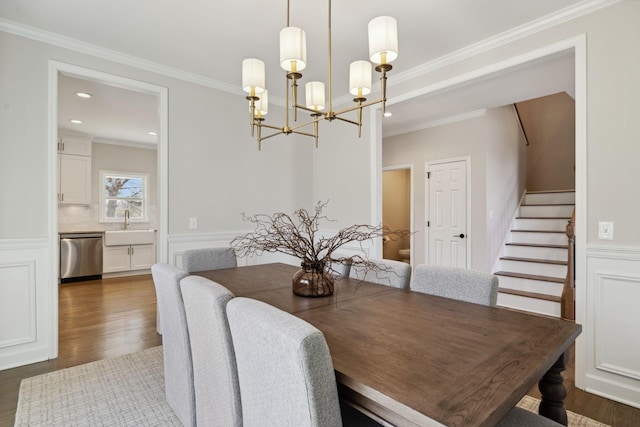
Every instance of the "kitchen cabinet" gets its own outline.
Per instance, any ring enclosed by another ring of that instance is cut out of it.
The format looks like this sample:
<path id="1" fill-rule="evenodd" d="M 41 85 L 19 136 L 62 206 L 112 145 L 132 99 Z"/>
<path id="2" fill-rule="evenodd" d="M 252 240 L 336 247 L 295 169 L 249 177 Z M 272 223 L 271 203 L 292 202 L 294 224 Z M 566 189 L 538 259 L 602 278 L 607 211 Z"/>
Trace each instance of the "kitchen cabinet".
<path id="1" fill-rule="evenodd" d="M 155 244 L 144 244 L 142 245 L 104 246 L 103 250 L 103 273 L 108 273 L 130 271 L 148 269 L 155 263 L 156 257 L 156 249 Z"/>
<path id="2" fill-rule="evenodd" d="M 85 156 L 91 157 L 92 153 L 92 136 L 71 135 L 60 133 L 58 139 L 58 153 Z"/>
<path id="3" fill-rule="evenodd" d="M 59 180 L 58 183 L 58 203 L 62 205 L 69 205 L 76 204 L 87 205 L 91 204 L 91 193 L 92 137 L 88 136 L 75 135 L 71 135 L 60 133 L 58 140 Z"/>
<path id="4" fill-rule="evenodd" d="M 58 200 L 59 204 L 67 205 L 70 204 L 83 204 L 87 205 L 91 204 L 91 157 L 75 155 L 59 154 L 59 177 Z"/>

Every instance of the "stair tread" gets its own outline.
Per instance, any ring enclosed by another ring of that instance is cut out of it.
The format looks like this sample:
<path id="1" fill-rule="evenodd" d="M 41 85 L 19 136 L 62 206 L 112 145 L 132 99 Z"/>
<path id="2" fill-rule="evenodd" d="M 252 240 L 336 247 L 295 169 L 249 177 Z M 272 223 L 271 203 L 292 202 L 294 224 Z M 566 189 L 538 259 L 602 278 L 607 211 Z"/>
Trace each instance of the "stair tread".
<path id="1" fill-rule="evenodd" d="M 572 218 L 570 217 L 563 217 L 565 216 L 559 217 L 560 216 L 552 217 L 545 217 L 539 216 L 541 217 L 535 216 L 517 216 L 516 219 L 533 219 L 552 220 L 569 220 Z"/>
<path id="2" fill-rule="evenodd" d="M 546 190 L 530 191 L 526 191 L 526 194 L 541 194 L 560 193 L 575 193 L 575 189 L 564 189 L 562 190 Z"/>
<path id="3" fill-rule="evenodd" d="M 559 283 L 564 283 L 565 279 L 566 278 L 562 278 L 547 276 L 529 274 L 504 271 L 500 271 L 492 273 L 499 276 L 504 276 L 518 278 L 535 280 Z"/>
<path id="4" fill-rule="evenodd" d="M 542 230 L 522 229 L 512 229 L 511 232 L 521 232 L 540 233 L 559 233 L 566 234 L 566 231 L 550 230 Z"/>
<path id="5" fill-rule="evenodd" d="M 536 258 L 529 258 L 509 256 L 505 256 L 500 258 L 502 260 L 520 261 L 525 262 L 539 263 L 559 265 L 567 265 L 567 261 L 553 260 L 542 259 Z"/>
<path id="6" fill-rule="evenodd" d="M 557 296 L 550 295 L 532 292 L 517 290 L 506 288 L 499 288 L 497 292 L 508 294 L 538 299 L 561 303 L 561 297 Z"/>
<path id="7" fill-rule="evenodd" d="M 545 248 L 564 249 L 568 249 L 568 245 L 561 245 L 547 244 L 525 243 L 509 242 L 505 245 L 519 246 L 536 247 Z"/>

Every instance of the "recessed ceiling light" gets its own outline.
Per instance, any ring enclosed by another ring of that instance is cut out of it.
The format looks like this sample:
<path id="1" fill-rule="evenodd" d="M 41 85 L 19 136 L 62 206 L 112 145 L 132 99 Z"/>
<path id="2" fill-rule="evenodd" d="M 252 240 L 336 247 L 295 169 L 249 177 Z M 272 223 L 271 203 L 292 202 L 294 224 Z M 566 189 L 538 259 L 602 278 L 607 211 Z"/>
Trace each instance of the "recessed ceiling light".
<path id="1" fill-rule="evenodd" d="M 91 94 L 84 92 L 77 92 L 76 95 L 81 98 L 91 98 L 92 96 Z"/>
<path id="2" fill-rule="evenodd" d="M 77 124 L 81 124 L 82 122 L 81 120 L 75 119 L 70 119 L 69 121 L 72 123 Z"/>
<path id="3" fill-rule="evenodd" d="M 157 136 L 157 132 L 151 131 L 149 131 L 148 134 L 152 136 Z"/>
<path id="4" fill-rule="evenodd" d="M 388 111 L 385 111 L 384 116 L 385 117 L 391 117 L 393 115 L 392 112 Z"/>

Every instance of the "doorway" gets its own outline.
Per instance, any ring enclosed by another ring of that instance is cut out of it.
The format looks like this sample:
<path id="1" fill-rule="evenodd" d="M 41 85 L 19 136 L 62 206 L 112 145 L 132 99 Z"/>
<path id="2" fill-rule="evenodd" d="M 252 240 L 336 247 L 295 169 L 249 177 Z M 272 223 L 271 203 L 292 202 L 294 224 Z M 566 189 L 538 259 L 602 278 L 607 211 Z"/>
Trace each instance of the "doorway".
<path id="1" fill-rule="evenodd" d="M 167 262 L 168 198 L 168 92 L 166 88 L 147 83 L 55 61 L 49 61 L 49 160 L 51 181 L 49 189 L 50 211 L 50 254 L 52 254 L 51 271 L 51 302 L 48 315 L 51 325 L 51 336 L 49 358 L 55 358 L 58 354 L 58 263 L 59 253 L 58 244 L 59 222 L 57 194 L 58 190 L 57 179 L 59 172 L 58 155 L 57 151 L 59 116 L 58 105 L 62 95 L 59 92 L 59 80 L 61 76 L 86 81 L 105 88 L 115 88 L 137 94 L 142 94 L 156 98 L 156 108 L 155 114 L 157 128 L 148 130 L 157 132 L 155 158 L 157 190 L 154 195 L 156 204 L 154 225 L 157 229 L 156 262 Z M 95 183 L 92 186 L 95 192 L 99 185 Z M 67 121 L 71 118 L 60 117 Z"/>
<path id="2" fill-rule="evenodd" d="M 382 177 L 382 220 L 383 226 L 393 230 L 406 230 L 413 231 L 413 194 L 412 185 L 413 171 L 411 165 L 402 165 L 383 169 Z M 394 260 L 411 263 L 412 256 L 412 235 L 405 238 L 393 240 L 393 239 L 383 237 L 383 246 L 382 250 L 384 259 Z"/>

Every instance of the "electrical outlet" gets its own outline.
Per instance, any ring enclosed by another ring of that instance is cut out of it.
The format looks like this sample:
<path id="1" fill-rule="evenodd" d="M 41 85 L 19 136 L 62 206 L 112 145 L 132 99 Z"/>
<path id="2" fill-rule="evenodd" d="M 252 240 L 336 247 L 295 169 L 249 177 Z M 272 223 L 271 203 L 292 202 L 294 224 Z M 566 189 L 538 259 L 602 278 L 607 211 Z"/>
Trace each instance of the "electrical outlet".
<path id="1" fill-rule="evenodd" d="M 190 217 L 189 220 L 189 228 L 193 230 L 198 228 L 198 218 L 196 217 Z"/>
<path id="2" fill-rule="evenodd" d="M 614 232 L 614 226 L 613 222 L 601 221 L 599 223 L 599 233 L 598 235 L 599 239 L 604 240 L 613 240 Z"/>

